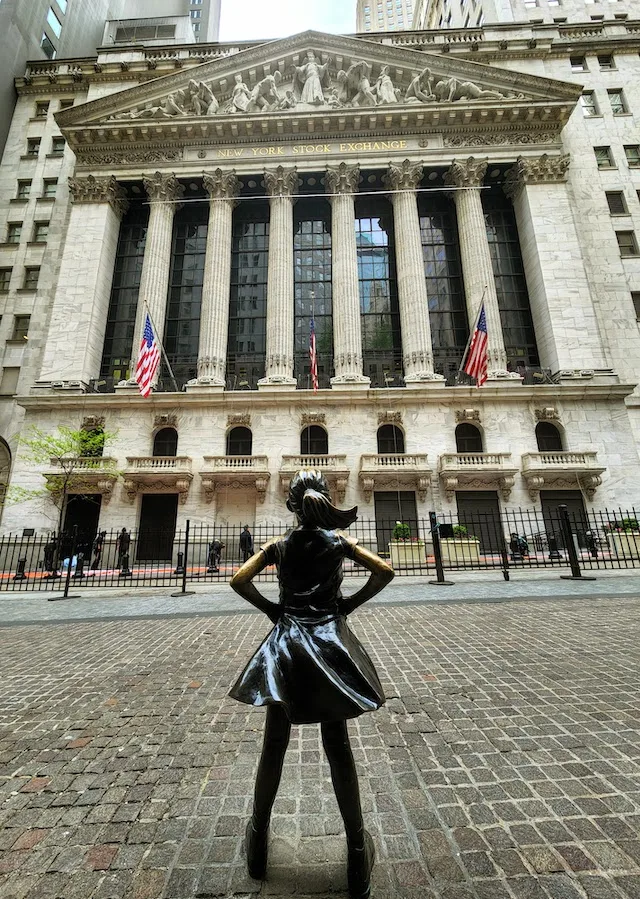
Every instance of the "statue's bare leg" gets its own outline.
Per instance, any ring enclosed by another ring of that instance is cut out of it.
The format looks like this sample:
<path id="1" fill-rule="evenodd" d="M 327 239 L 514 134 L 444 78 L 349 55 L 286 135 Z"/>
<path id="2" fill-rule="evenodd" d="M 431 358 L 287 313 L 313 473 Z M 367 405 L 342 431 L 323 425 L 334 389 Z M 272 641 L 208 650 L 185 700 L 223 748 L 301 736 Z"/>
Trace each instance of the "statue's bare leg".
<path id="1" fill-rule="evenodd" d="M 332 781 L 339 808 L 344 822 L 347 839 L 348 853 L 348 882 L 350 896 L 354 899 L 368 899 L 370 892 L 370 876 L 375 857 L 373 843 L 369 834 L 364 828 L 356 768 L 349 739 L 346 721 L 326 722 L 321 725 L 323 746 L 330 766 Z"/>
<path id="2" fill-rule="evenodd" d="M 246 849 L 249 874 L 256 879 L 263 879 L 267 865 L 268 832 L 271 813 L 281 778 L 284 760 L 290 737 L 291 725 L 284 709 L 275 705 L 269 705 L 267 710 L 263 744 L 255 785 L 253 813 L 246 830 Z"/>

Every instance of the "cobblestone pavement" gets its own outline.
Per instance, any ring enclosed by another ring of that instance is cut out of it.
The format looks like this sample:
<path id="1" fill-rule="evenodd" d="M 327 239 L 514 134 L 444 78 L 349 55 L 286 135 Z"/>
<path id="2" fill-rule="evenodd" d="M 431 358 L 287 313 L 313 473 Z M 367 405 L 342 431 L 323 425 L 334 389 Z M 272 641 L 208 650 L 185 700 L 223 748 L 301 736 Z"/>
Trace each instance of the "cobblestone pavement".
<path id="1" fill-rule="evenodd" d="M 640 596 L 542 600 L 495 604 L 394 604 L 367 607 L 352 617 L 352 626 L 367 645 L 381 675 L 389 703 L 377 713 L 365 715 L 351 725 L 367 821 L 378 850 L 372 899 L 639 899 L 640 890 Z M 226 690 L 270 625 L 259 615 L 232 613 L 221 615 L 17 624 L 0 629 L 0 898 L 10 899 L 185 899 L 189 897 L 343 897 L 345 886 L 343 833 L 315 726 L 295 728 L 273 821 L 268 880 L 261 884 L 245 875 L 241 834 L 249 811 L 264 714 L 226 699 Z"/>

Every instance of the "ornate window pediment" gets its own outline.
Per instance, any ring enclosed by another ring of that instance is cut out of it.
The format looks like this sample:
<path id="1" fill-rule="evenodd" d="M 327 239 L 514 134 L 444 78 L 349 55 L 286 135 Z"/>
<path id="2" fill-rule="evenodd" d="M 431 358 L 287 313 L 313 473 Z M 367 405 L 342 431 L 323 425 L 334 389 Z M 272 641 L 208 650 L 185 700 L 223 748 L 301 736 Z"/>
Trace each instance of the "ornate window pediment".
<path id="1" fill-rule="evenodd" d="M 97 146 L 131 140 L 200 143 L 210 138 L 218 143 L 228 137 L 236 141 L 263 139 L 271 135 L 325 134 L 335 130 L 343 134 L 392 133 L 397 123 L 398 134 L 406 133 L 407 127 L 474 125 L 474 109 L 480 125 L 503 124 L 505 104 L 509 109 L 508 125 L 543 126 L 557 132 L 567 120 L 581 91 L 575 85 L 444 56 L 310 31 L 171 74 L 61 112 L 56 120 L 80 160 Z M 502 110 L 487 120 L 487 110 Z M 303 116 L 303 132 L 294 122 Z M 335 116 L 335 127 L 326 123 Z"/>

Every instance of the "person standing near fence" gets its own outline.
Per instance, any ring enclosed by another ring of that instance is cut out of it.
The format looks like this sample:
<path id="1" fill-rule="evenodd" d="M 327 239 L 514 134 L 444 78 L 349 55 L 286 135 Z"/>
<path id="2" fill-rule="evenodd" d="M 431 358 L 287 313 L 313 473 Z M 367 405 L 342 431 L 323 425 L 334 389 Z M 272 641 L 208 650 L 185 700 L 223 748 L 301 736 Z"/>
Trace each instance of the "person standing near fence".
<path id="1" fill-rule="evenodd" d="M 253 542 L 253 537 L 250 531 L 248 524 L 245 524 L 240 536 L 240 550 L 243 562 L 247 561 L 254 551 Z"/>
<path id="2" fill-rule="evenodd" d="M 99 566 L 102 554 L 104 543 L 106 536 L 106 530 L 98 533 L 94 540 L 92 549 L 93 551 L 93 557 L 91 565 L 91 570 L 97 570 Z"/>
<path id="3" fill-rule="evenodd" d="M 214 538 L 209 544 L 208 559 L 208 572 L 212 573 L 219 571 L 222 549 L 224 548 L 225 544 L 221 542 L 218 538 Z"/>
<path id="4" fill-rule="evenodd" d="M 117 551 L 117 567 L 120 568 L 126 555 L 128 563 L 131 539 L 130 535 L 124 526 L 118 536 L 116 545 Z"/>

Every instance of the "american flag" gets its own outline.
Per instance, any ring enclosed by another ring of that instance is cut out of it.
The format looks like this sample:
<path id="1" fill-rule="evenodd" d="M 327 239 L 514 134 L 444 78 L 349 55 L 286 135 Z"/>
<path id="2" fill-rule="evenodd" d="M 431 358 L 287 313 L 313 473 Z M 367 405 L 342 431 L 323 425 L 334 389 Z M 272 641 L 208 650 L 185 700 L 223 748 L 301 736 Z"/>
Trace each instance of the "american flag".
<path id="1" fill-rule="evenodd" d="M 154 333 L 148 313 L 146 313 L 143 336 L 141 341 L 138 360 L 136 365 L 135 374 L 135 379 L 138 384 L 141 395 L 145 397 L 150 396 L 152 384 L 160 362 L 160 350 L 156 342 Z"/>
<path id="2" fill-rule="evenodd" d="M 481 307 L 477 322 L 463 366 L 465 373 L 475 378 L 477 387 L 481 387 L 487 381 L 487 352 L 488 336 L 484 303 Z"/>
<path id="3" fill-rule="evenodd" d="M 310 371 L 311 381 L 314 392 L 318 390 L 319 386 L 318 377 L 317 351 L 316 344 L 315 321 L 312 315 L 310 325 L 309 349 L 310 367 Z"/>

